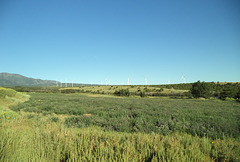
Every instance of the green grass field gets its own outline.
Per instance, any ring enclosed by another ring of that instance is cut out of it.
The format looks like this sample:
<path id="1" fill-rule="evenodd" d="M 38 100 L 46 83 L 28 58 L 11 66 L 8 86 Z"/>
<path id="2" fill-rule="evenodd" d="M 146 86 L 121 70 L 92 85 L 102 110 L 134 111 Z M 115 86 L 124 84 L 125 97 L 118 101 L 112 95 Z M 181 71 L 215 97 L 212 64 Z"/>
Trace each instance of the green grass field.
<path id="1" fill-rule="evenodd" d="M 49 94 L 33 93 L 29 101 L 10 108 L 15 111 L 21 111 L 30 112 L 46 114 L 63 114 L 69 117 L 65 119 L 68 126 L 76 127 L 99 126 L 108 130 L 112 130 L 120 132 L 128 132 L 159 133 L 165 135 L 175 132 L 185 132 L 193 135 L 204 136 L 208 136 L 212 138 L 221 138 L 224 136 L 232 136 L 236 138 L 240 136 L 239 128 L 240 112 L 240 104 L 236 102 L 229 102 L 217 100 L 182 99 L 158 98 L 123 97 L 119 97 L 103 95 L 83 94 Z"/>
<path id="2" fill-rule="evenodd" d="M 0 161 L 239 161 L 240 159 L 240 104 L 235 101 L 206 100 L 198 99 L 180 99 L 162 98 L 118 97 L 110 95 L 88 94 L 34 93 L 29 93 L 30 99 L 27 101 L 28 96 L 5 88 L 0 94 L 3 94 L 0 100 L 1 105 L 0 140 Z M 5 112 L 13 112 L 19 115 L 8 118 Z M 22 96 L 21 102 L 13 102 L 15 97 L 19 99 L 18 95 Z M 10 93 L 17 93 L 9 100 Z"/>

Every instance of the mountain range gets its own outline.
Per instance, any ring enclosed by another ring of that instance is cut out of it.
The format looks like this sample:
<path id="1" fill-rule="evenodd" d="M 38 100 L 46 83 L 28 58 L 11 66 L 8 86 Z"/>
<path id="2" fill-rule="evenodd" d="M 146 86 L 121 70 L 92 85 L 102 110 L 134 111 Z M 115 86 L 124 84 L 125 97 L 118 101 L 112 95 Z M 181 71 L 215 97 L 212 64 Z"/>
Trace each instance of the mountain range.
<path id="1" fill-rule="evenodd" d="M 27 77 L 17 74 L 4 73 L 0 73 L 0 86 L 6 87 L 19 86 L 35 87 L 44 86 L 56 86 L 57 81 L 51 80 L 44 80 L 31 78 Z"/>

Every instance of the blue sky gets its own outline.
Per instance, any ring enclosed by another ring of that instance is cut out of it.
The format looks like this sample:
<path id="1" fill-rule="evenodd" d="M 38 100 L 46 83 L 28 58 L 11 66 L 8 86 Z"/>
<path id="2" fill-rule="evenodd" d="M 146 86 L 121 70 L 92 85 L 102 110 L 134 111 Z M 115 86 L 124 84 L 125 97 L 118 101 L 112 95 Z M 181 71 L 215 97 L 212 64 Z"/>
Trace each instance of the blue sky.
<path id="1" fill-rule="evenodd" d="M 107 79 L 112 84 L 127 84 L 128 77 L 131 84 L 145 84 L 144 78 L 146 77 L 149 84 L 181 83 L 183 73 L 187 82 L 204 81 L 240 81 L 240 2 L 236 0 L 174 0 L 170 1 L 164 0 L 75 0 L 68 1 L 61 0 L 2 0 L 0 4 L 0 72 L 16 73 L 30 77 L 63 81 L 67 80 L 82 83 L 105 83 Z"/>

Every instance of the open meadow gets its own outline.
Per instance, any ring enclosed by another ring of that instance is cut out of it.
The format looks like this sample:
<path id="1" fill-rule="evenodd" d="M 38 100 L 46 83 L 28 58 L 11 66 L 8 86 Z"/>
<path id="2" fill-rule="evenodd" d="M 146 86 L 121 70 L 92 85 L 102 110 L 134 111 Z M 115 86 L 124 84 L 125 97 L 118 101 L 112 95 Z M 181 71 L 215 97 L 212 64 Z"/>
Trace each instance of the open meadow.
<path id="1" fill-rule="evenodd" d="M 0 92 L 0 111 L 1 115 L 0 128 L 0 161 L 114 161 L 240 161 L 240 104 L 236 101 L 225 101 L 214 99 L 195 99 L 160 97 L 145 97 L 135 96 L 125 97 L 113 95 L 86 93 L 20 93 L 10 89 L 2 88 Z M 117 90 L 117 87 L 99 87 L 96 89 L 86 86 L 85 90 L 92 88 L 96 91 L 104 88 Z M 158 90 L 155 88 L 147 88 L 154 92 Z M 174 91 L 173 89 L 169 90 L 165 89 L 160 92 Z M 137 89 L 131 92 L 138 91 L 138 87 L 132 87 Z"/>
<path id="2" fill-rule="evenodd" d="M 240 8 L 240 0 L 174 0 L 76 0 L 72 1 L 60 0 L 0 0 L 0 153 L 0 162 L 240 162 Z"/>

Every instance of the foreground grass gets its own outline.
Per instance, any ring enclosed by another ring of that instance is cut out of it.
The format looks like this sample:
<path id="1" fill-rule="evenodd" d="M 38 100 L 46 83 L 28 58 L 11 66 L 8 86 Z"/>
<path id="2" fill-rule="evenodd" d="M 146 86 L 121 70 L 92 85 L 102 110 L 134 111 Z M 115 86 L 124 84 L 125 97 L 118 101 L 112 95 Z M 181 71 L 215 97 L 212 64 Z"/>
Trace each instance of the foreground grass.
<path id="1" fill-rule="evenodd" d="M 213 139 L 205 136 L 203 137 L 195 136 L 185 133 L 181 133 L 175 132 L 166 136 L 156 133 L 127 133 L 112 131 L 106 131 L 105 129 L 95 126 L 90 126 L 86 128 L 68 128 L 64 123 L 64 119 L 55 120 L 54 116 L 48 115 L 42 115 L 33 112 L 31 113 L 20 111 L 18 115 L 10 118 L 6 117 L 6 112 L 12 112 L 7 106 L 15 104 L 13 95 L 9 101 L 9 99 L 6 94 L 0 100 L 4 109 L 0 109 L 4 113 L 0 121 L 0 161 L 61 161 L 59 162 L 68 161 L 185 161 L 240 161 L 240 144 L 239 140 L 235 138 L 225 137 L 222 139 Z M 59 97 L 58 101 L 64 98 Z M 24 94 L 18 94 L 26 97 Z M 97 103 L 102 104 L 99 100 Z M 111 102 L 115 103 L 111 100 L 107 102 Z M 4 89 L 6 93 L 8 90 Z M 50 104 L 49 100 L 46 101 Z"/>
<path id="2" fill-rule="evenodd" d="M 175 134 L 165 136 L 157 134 L 129 133 L 121 133 L 109 131 L 104 131 L 98 127 L 80 128 L 67 128 L 60 122 L 56 123 L 37 118 L 28 119 L 20 118 L 22 119 L 8 121 L 0 124 L 0 134 L 1 138 L 0 143 L 0 161 L 240 161 L 240 146 L 239 141 L 230 138 L 221 140 L 220 139 L 212 141 L 210 138 L 202 138 L 184 133 L 173 133 Z"/>

